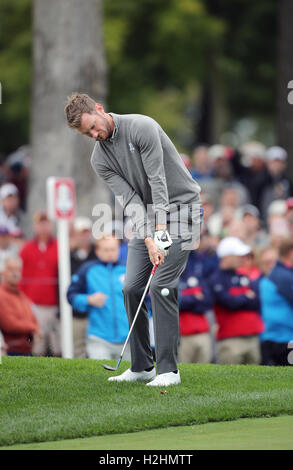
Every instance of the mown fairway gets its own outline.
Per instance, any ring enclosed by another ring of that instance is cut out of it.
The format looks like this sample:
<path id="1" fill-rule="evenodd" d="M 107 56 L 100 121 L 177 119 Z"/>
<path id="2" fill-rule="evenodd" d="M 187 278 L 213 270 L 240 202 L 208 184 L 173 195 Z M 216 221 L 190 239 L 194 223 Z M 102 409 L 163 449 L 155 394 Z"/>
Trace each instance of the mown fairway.
<path id="1" fill-rule="evenodd" d="M 293 438 L 292 434 L 293 422 L 293 416 L 281 416 L 270 418 L 244 418 L 239 420 L 186 426 L 178 426 L 130 433 L 90 437 L 37 443 L 21 444 L 0 448 L 6 450 L 126 450 L 209 450 L 293 450 Z"/>
<path id="2" fill-rule="evenodd" d="M 111 373 L 102 369 L 99 361 L 83 360 L 70 360 L 50 358 L 8 358 L 4 357 L 0 369 L 0 446 L 24 443 L 48 441 L 140 431 L 182 425 L 191 425 L 205 423 L 212 421 L 228 421 L 243 417 L 276 416 L 282 414 L 293 414 L 293 368 L 275 368 L 251 366 L 180 365 L 182 384 L 167 389 L 167 393 L 160 389 L 146 387 L 143 383 L 131 384 L 122 383 L 118 384 L 106 382 Z M 119 369 L 119 373 L 126 369 L 128 365 L 123 363 Z"/>

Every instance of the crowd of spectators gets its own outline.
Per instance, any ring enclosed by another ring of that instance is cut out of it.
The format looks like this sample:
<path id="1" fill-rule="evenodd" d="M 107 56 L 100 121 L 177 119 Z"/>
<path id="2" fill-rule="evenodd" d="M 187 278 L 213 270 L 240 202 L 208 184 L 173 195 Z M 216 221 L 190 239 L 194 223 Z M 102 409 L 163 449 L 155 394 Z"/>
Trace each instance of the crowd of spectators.
<path id="1" fill-rule="evenodd" d="M 182 361 L 194 362 L 243 363 L 274 365 L 287 365 L 293 334 L 293 273 L 291 257 L 293 253 L 293 184 L 287 174 L 287 151 L 279 146 L 267 148 L 260 142 L 249 142 L 236 150 L 223 145 L 197 146 L 191 158 L 184 155 L 184 162 L 203 190 L 201 195 L 204 211 L 204 221 L 200 247 L 190 255 L 180 288 L 180 319 L 181 341 L 179 351 Z"/>
<path id="2" fill-rule="evenodd" d="M 201 198 L 204 211 L 200 247 L 191 252 L 179 285 L 179 326 L 180 330 L 179 361 L 194 363 L 289 365 L 288 358 L 293 342 L 293 184 L 286 171 L 288 157 L 285 149 L 276 146 L 266 149 L 261 142 L 249 142 L 236 150 L 223 145 L 199 145 L 191 156 L 181 155 L 185 164 L 202 189 Z M 29 240 L 25 237 L 22 224 L 24 209 L 25 179 L 28 165 L 23 164 L 26 148 L 13 156 L 9 164 L 10 179 L 7 170 L 0 186 L 0 273 L 2 280 L 0 288 L 0 337 L 3 354 L 49 355 L 60 356 L 60 319 L 58 295 L 58 270 L 57 246 L 53 225 L 44 211 L 35 212 L 33 220 L 34 237 Z M 70 235 L 72 280 L 68 290 L 68 299 L 73 309 L 73 340 L 75 357 L 97 359 L 117 358 L 128 332 L 128 326 L 122 292 L 127 252 L 127 240 L 118 240 L 113 234 L 113 224 L 97 241 L 92 238 L 92 221 L 86 217 L 77 217 L 73 222 Z M 148 300 L 151 336 L 151 305 Z M 125 359 L 130 358 L 130 350 L 126 348 Z"/>

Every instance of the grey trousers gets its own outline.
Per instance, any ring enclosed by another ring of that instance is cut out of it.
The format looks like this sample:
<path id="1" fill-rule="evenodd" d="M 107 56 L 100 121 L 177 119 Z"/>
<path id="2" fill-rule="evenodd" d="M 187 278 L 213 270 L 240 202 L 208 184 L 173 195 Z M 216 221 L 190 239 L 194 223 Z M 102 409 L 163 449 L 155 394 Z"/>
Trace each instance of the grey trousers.
<path id="1" fill-rule="evenodd" d="M 177 358 L 179 337 L 178 281 L 186 265 L 190 251 L 181 249 L 182 239 L 174 239 L 169 251 L 169 256 L 165 257 L 165 263 L 157 268 L 150 287 L 154 328 L 157 374 L 175 371 L 177 368 Z M 126 275 L 123 289 L 125 306 L 129 322 L 131 324 L 140 301 L 152 268 L 147 249 L 143 239 L 132 239 L 129 244 Z M 150 345 L 148 311 L 144 304 L 137 318 L 130 340 L 131 356 L 131 368 L 132 372 L 138 372 L 153 366 L 153 358 Z M 161 292 L 166 287 L 170 293 L 164 297 Z"/>

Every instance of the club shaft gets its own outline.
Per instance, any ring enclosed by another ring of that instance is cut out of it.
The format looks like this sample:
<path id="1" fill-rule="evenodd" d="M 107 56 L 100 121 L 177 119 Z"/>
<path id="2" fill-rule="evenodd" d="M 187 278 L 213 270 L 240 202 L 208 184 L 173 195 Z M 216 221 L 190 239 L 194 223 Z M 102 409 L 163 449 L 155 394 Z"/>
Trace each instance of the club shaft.
<path id="1" fill-rule="evenodd" d="M 131 326 L 127 337 L 122 350 L 120 358 L 121 357 L 122 358 L 130 336 L 136 321 L 138 315 L 145 298 L 146 295 L 149 289 L 150 284 L 155 272 L 158 265 L 154 265 L 150 276 L 146 286 L 140 302 L 135 315 Z"/>

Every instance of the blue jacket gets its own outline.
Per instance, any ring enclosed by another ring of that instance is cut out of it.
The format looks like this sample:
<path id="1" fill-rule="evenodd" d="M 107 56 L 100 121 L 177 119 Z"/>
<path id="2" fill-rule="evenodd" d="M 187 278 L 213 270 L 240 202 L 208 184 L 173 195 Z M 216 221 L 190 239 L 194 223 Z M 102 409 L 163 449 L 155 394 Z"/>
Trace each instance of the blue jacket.
<path id="1" fill-rule="evenodd" d="M 185 269 L 180 278 L 179 289 L 179 307 L 180 311 L 187 311 L 199 314 L 203 314 L 209 310 L 211 310 L 213 306 L 213 297 L 207 281 L 204 275 L 202 263 L 198 256 L 193 252 L 191 252 Z M 196 298 L 193 291 L 197 291 L 202 294 L 202 298 Z"/>
<path id="2" fill-rule="evenodd" d="M 260 282 L 260 292 L 262 316 L 265 324 L 265 329 L 261 336 L 262 341 L 270 340 L 279 343 L 287 343 L 293 339 L 293 270 L 278 261 L 268 277 L 263 277 Z"/>
<path id="3" fill-rule="evenodd" d="M 185 269 L 180 278 L 179 289 L 179 307 L 180 313 L 179 317 L 180 333 L 182 335 L 191 335 L 208 332 L 210 328 L 209 323 L 204 314 L 213 307 L 213 300 L 210 288 L 206 280 L 203 275 L 203 267 L 201 262 L 195 254 L 195 252 L 191 252 Z"/>
<path id="4" fill-rule="evenodd" d="M 193 250 L 190 253 L 188 260 L 188 271 L 191 267 L 192 271 L 192 275 L 198 278 L 202 278 L 206 279 L 210 277 L 215 271 L 218 267 L 219 263 L 219 260 L 216 253 L 211 253 L 204 251 Z"/>
<path id="5" fill-rule="evenodd" d="M 127 315 L 125 310 L 122 290 L 126 267 L 118 263 L 103 263 L 98 260 L 85 263 L 72 277 L 72 281 L 67 292 L 67 298 L 72 307 L 77 310 L 88 314 L 88 319 L 87 336 L 92 335 L 96 336 L 112 343 L 123 343 L 127 336 L 129 329 Z M 96 307 L 89 305 L 87 300 L 88 296 L 97 292 L 102 292 L 107 295 L 107 299 L 103 307 Z"/>

